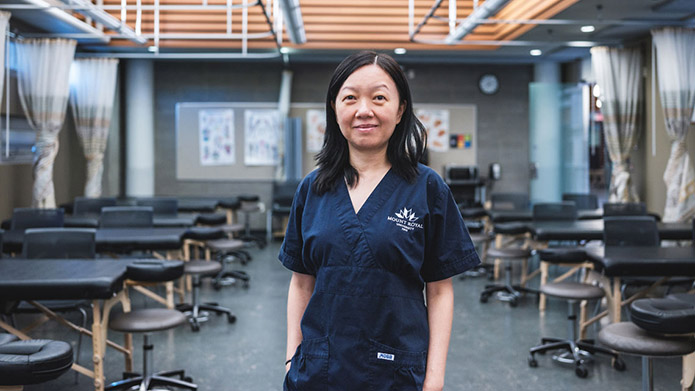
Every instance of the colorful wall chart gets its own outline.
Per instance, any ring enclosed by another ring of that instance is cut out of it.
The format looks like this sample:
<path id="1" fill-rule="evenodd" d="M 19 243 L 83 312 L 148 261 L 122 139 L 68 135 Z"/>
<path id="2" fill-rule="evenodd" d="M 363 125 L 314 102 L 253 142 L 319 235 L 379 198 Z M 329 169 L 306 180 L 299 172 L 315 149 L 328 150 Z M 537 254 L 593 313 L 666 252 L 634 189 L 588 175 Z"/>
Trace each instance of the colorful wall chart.
<path id="1" fill-rule="evenodd" d="M 441 152 L 446 152 L 449 148 L 449 110 L 417 109 L 416 114 L 427 130 L 428 148 L 430 151 Z"/>
<path id="2" fill-rule="evenodd" d="M 280 121 L 280 112 L 277 110 L 245 110 L 245 149 L 244 162 L 246 166 L 275 165 L 280 164 L 279 147 L 282 128 Z"/>
<path id="3" fill-rule="evenodd" d="M 201 165 L 207 166 L 222 165 L 231 165 L 235 164 L 235 141 L 234 112 L 230 109 L 218 109 L 214 110 L 200 110 L 198 114 L 200 159 Z"/>
<path id="4" fill-rule="evenodd" d="M 308 109 L 306 113 L 306 148 L 307 152 L 314 153 L 318 152 L 321 150 L 323 143 L 326 129 L 325 110 Z"/>

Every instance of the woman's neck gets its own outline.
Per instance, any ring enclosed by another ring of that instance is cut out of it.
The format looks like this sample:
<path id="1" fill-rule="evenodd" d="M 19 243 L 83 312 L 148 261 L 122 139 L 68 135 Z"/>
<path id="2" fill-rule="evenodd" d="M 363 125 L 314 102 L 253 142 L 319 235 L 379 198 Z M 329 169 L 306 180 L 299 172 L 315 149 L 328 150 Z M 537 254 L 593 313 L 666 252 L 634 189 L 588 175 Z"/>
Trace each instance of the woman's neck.
<path id="1" fill-rule="evenodd" d="M 360 176 L 367 175 L 367 176 L 373 173 L 382 173 L 391 168 L 391 164 L 388 160 L 386 154 L 386 149 L 375 153 L 374 151 L 364 152 L 353 150 L 350 151 L 350 163 L 356 170 Z"/>

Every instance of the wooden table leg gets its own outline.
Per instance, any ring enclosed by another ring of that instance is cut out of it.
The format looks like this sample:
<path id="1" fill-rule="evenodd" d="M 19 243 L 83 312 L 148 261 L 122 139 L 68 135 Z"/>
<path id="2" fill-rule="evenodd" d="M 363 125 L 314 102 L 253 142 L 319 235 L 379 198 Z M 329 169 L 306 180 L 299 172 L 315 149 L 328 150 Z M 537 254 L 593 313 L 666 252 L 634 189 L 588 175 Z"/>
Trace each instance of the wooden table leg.
<path id="1" fill-rule="evenodd" d="M 694 387 L 695 379 L 695 353 L 688 354 L 690 355 L 683 356 L 683 367 L 682 371 L 683 375 L 681 382 L 682 391 L 692 391 Z"/>
<path id="2" fill-rule="evenodd" d="M 613 283 L 612 304 L 613 310 L 612 317 L 613 323 L 618 323 L 621 319 L 621 306 L 622 302 L 621 285 L 621 281 L 619 277 L 613 277 Z"/>
<path id="3" fill-rule="evenodd" d="M 548 278 L 548 274 L 549 266 L 548 262 L 541 260 L 540 263 L 540 286 L 546 285 Z M 546 307 L 546 297 L 543 293 L 539 293 L 539 311 L 545 311 Z"/>

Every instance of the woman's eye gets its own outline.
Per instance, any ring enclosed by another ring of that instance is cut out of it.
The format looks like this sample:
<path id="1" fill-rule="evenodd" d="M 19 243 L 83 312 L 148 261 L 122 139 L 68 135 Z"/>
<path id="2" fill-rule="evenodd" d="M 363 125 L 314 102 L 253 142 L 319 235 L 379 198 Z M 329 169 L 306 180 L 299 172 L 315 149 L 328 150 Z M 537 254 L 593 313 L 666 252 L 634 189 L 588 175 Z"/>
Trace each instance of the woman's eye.
<path id="1" fill-rule="evenodd" d="M 379 95 L 375 97 L 375 100 L 382 101 L 386 100 L 386 97 L 382 95 Z"/>
<path id="2" fill-rule="evenodd" d="M 346 100 L 354 100 L 355 98 L 355 96 L 353 95 L 348 95 L 343 98 L 344 102 Z"/>

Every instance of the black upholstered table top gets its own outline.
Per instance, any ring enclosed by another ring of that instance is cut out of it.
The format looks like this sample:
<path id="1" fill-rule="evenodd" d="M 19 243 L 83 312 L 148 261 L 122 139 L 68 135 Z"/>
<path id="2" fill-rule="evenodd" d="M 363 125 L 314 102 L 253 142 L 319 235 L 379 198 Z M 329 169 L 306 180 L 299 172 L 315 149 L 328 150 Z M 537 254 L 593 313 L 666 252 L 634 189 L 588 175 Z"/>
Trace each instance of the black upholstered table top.
<path id="1" fill-rule="evenodd" d="M 214 212 L 217 207 L 218 207 L 219 201 L 218 199 L 204 198 L 178 198 L 178 210 L 181 212 L 190 212 L 207 213 Z"/>
<path id="2" fill-rule="evenodd" d="M 564 221 L 558 222 L 530 222 L 526 223 L 527 226 L 534 239 L 541 241 L 560 240 L 603 240 L 603 219 L 596 220 L 580 220 L 568 222 Z M 659 236 L 661 240 L 692 240 L 692 223 L 658 223 Z"/>
<path id="3" fill-rule="evenodd" d="M 198 215 L 194 213 L 182 213 L 175 216 L 159 216 L 155 215 L 153 219 L 153 226 L 156 228 L 181 227 L 189 227 L 195 225 Z M 99 215 L 92 215 L 88 214 L 76 216 L 70 215 L 64 217 L 64 223 L 65 227 L 95 228 L 99 228 Z"/>
<path id="4" fill-rule="evenodd" d="M 493 223 L 517 222 L 526 221 L 533 221 L 532 210 L 488 210 L 488 215 Z M 603 208 L 587 210 L 579 210 L 577 213 L 578 220 L 590 220 L 601 219 L 603 216 Z"/>
<path id="5" fill-rule="evenodd" d="M 617 246 L 615 247 L 592 247 L 585 250 L 588 258 L 593 262 L 608 276 L 695 276 L 695 248 L 691 246 L 681 247 L 627 247 Z"/>
<path id="6" fill-rule="evenodd" d="M 58 300 L 75 299 L 106 299 L 111 297 L 122 289 L 128 263 L 115 260 L 70 260 L 62 259 L 58 260 L 12 259 L 0 259 L 0 299 L 7 300 L 45 300 L 54 299 Z"/>

